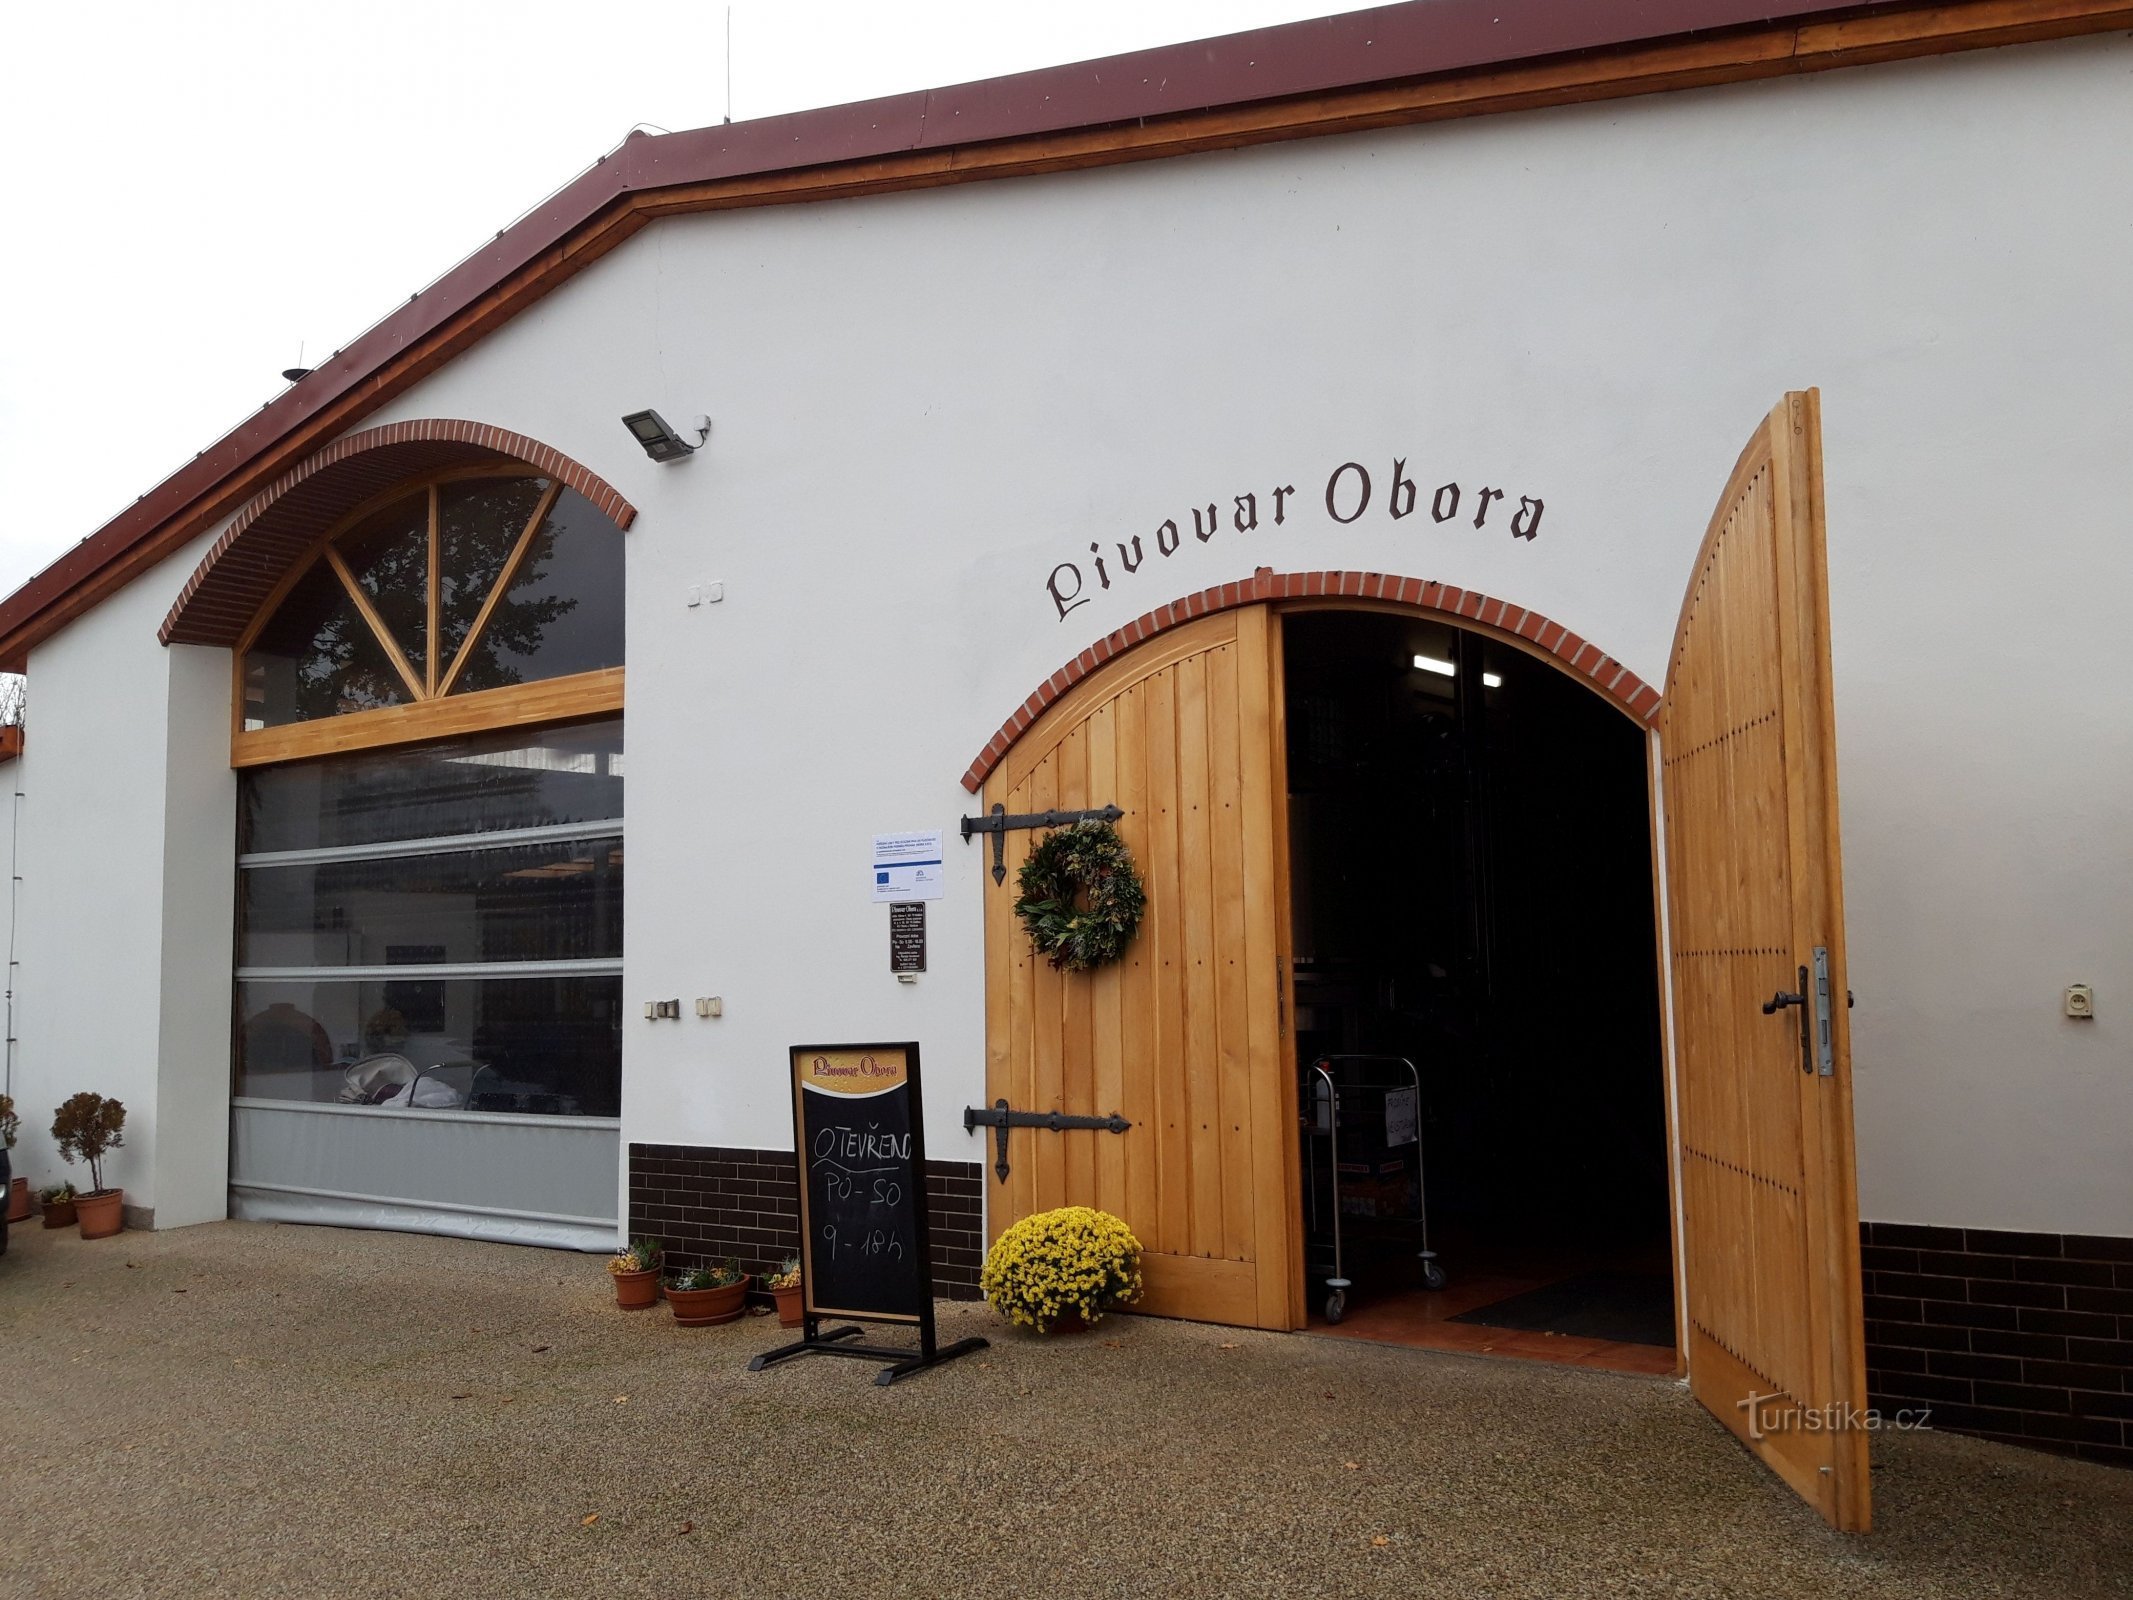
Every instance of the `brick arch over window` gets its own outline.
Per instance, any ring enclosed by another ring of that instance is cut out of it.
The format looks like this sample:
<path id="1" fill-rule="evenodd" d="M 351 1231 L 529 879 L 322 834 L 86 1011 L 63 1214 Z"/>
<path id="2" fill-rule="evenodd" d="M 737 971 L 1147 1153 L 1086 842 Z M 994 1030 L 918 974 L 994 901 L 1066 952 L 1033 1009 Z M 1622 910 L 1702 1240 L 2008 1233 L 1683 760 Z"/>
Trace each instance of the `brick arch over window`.
<path id="1" fill-rule="evenodd" d="M 544 444 L 507 430 L 457 419 L 424 419 L 386 425 L 346 437 L 304 459 L 247 502 L 194 570 L 158 632 L 162 642 L 232 647 L 283 576 L 334 523 L 368 499 L 415 475 L 457 466 L 527 465 L 579 492 L 626 531 L 637 510 L 598 475 Z"/>
<path id="2" fill-rule="evenodd" d="M 1541 614 L 1474 591 L 1423 580 L 1379 573 L 1333 571 L 1281 574 L 1260 567 L 1251 579 L 1226 583 L 1180 599 L 1142 615 L 1083 650 L 1037 687 L 980 751 L 960 781 L 973 794 L 1016 741 L 1054 701 L 1100 665 L 1168 629 L 1198 617 L 1246 605 L 1299 598 L 1344 597 L 1395 603 L 1433 612 L 1521 639 L 1591 686 L 1639 724 L 1651 724 L 1657 716 L 1661 694 L 1594 645 Z"/>

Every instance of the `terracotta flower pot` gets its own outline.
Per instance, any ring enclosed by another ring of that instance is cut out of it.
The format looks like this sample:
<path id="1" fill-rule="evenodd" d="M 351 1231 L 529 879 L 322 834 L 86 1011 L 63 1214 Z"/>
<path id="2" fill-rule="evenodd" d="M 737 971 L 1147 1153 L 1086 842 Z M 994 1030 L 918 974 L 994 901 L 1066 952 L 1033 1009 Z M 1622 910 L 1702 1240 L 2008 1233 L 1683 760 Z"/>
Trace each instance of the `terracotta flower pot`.
<path id="1" fill-rule="evenodd" d="M 744 1274 L 739 1282 L 722 1287 L 696 1290 L 666 1289 L 666 1298 L 673 1309 L 675 1322 L 683 1326 L 705 1326 L 725 1323 L 738 1319 L 745 1310 L 745 1294 L 751 1278 Z"/>
<path id="2" fill-rule="evenodd" d="M 618 1308 L 626 1310 L 648 1309 L 655 1306 L 659 1297 L 659 1269 L 652 1268 L 639 1271 L 612 1274 Z"/>
<path id="3" fill-rule="evenodd" d="M 804 1310 L 802 1302 L 802 1289 L 799 1284 L 788 1288 L 775 1288 L 771 1290 L 776 1305 L 780 1326 L 787 1328 L 803 1326 Z"/>
<path id="4" fill-rule="evenodd" d="M 77 1220 L 77 1208 L 75 1199 L 70 1198 L 62 1201 L 46 1202 L 43 1209 L 42 1224 L 45 1229 L 57 1229 L 75 1224 Z"/>
<path id="5" fill-rule="evenodd" d="M 9 1182 L 6 1220 L 11 1223 L 25 1220 L 33 1213 L 27 1177 L 15 1177 Z"/>
<path id="6" fill-rule="evenodd" d="M 124 1226 L 122 1207 L 123 1190 L 109 1189 L 76 1196 L 75 1206 L 81 1237 L 86 1240 L 113 1236 L 121 1232 Z"/>

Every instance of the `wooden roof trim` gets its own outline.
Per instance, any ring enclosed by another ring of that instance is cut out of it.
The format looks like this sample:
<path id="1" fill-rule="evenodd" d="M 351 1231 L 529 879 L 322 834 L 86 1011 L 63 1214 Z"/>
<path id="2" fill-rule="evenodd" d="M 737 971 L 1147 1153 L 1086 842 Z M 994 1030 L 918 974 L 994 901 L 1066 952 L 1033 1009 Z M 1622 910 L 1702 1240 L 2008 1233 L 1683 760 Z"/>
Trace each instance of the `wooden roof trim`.
<path id="1" fill-rule="evenodd" d="M 262 484 L 360 421 L 657 217 L 683 212 L 824 199 L 1086 167 L 1281 140 L 1742 81 L 2133 27 L 2133 0 L 1882 0 L 1842 7 L 1784 5 L 1775 0 L 1527 0 L 1514 10 L 1497 0 L 1414 0 L 1388 7 L 939 90 L 693 132 L 631 139 L 39 574 L 0 605 L 0 670 L 22 670 L 30 648 L 227 515 Z"/>

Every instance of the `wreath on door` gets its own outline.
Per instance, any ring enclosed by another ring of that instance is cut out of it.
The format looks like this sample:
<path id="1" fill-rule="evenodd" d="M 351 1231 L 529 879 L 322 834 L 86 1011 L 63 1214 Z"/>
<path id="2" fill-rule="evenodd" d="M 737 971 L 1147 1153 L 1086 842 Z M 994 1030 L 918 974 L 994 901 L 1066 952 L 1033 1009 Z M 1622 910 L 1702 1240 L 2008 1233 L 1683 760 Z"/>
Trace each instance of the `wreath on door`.
<path id="1" fill-rule="evenodd" d="M 1089 818 L 1046 834 L 1037 842 L 1018 874 L 1019 895 L 1014 908 L 1029 934 L 1033 949 L 1057 969 L 1086 972 L 1117 961 L 1136 931 L 1145 907 L 1145 891 L 1130 851 L 1111 823 Z"/>

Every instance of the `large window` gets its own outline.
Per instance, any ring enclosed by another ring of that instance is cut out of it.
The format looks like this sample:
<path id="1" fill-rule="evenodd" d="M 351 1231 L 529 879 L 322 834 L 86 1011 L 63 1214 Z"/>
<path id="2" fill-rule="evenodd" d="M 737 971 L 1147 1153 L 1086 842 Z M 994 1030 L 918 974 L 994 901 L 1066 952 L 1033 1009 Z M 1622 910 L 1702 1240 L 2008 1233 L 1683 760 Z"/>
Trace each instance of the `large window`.
<path id="1" fill-rule="evenodd" d="M 241 777 L 236 1093 L 241 1097 L 361 1106 L 613 1117 L 619 1113 L 623 880 L 623 724 L 611 719 L 253 770 Z M 514 635 L 498 639 L 494 670 L 514 670 Z"/>
<path id="2" fill-rule="evenodd" d="M 257 730 L 582 674 L 623 665 L 623 547 L 615 525 L 579 493 L 535 475 L 450 476 L 409 489 L 360 514 L 317 550 L 245 643 L 242 659 L 243 728 Z"/>

